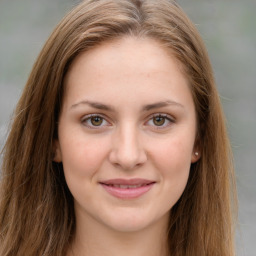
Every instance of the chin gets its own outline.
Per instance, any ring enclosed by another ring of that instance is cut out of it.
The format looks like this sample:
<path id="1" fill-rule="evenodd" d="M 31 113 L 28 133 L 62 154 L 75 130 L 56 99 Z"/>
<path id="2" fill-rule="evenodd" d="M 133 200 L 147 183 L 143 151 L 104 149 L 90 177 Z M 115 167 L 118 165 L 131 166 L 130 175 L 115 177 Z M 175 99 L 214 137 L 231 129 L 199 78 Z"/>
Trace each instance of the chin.
<path id="1" fill-rule="evenodd" d="M 105 222 L 109 228 L 119 232 L 138 232 L 149 228 L 155 226 L 153 225 L 159 223 L 159 222 L 168 223 L 168 218 L 169 214 L 159 218 L 155 218 L 155 216 L 151 216 L 144 214 L 139 214 L 128 212 L 124 213 L 123 211 L 123 213 L 119 213 L 118 216 L 115 216 L 109 220 Z"/>
<path id="2" fill-rule="evenodd" d="M 126 221 L 122 221 L 108 224 L 110 228 L 118 232 L 126 233 L 131 232 L 138 232 L 143 230 L 147 228 L 147 227 L 151 225 L 148 223 L 136 221 L 130 221 L 124 220 Z"/>

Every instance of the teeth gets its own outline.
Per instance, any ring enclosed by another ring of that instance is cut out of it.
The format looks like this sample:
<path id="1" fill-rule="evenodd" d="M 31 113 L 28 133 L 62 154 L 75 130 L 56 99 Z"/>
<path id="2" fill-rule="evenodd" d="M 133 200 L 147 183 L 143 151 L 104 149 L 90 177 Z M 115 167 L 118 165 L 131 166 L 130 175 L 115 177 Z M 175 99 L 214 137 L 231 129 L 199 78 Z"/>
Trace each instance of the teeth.
<path id="1" fill-rule="evenodd" d="M 124 189 L 128 189 L 137 188 L 143 186 L 143 184 L 131 185 L 124 185 L 118 184 L 114 184 L 111 186 L 118 188 Z"/>

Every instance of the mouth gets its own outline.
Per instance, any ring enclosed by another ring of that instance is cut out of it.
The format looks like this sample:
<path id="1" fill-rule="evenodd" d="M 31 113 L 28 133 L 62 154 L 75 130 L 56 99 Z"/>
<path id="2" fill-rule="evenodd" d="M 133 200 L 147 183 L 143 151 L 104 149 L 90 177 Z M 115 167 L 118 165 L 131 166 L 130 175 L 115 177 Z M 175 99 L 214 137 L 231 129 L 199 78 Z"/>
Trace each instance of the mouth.
<path id="1" fill-rule="evenodd" d="M 129 185 L 115 184 L 111 184 L 106 186 L 111 186 L 116 188 L 127 189 L 132 189 L 137 188 L 148 185 L 149 184 L 143 184 L 133 185 Z"/>
<path id="2" fill-rule="evenodd" d="M 118 198 L 123 199 L 132 199 L 140 197 L 149 191 L 153 187 L 156 182 L 154 181 L 142 179 L 132 179 L 128 180 L 124 179 L 111 179 L 113 180 L 109 180 L 103 181 L 99 183 L 105 190 L 107 192 L 111 195 Z"/>

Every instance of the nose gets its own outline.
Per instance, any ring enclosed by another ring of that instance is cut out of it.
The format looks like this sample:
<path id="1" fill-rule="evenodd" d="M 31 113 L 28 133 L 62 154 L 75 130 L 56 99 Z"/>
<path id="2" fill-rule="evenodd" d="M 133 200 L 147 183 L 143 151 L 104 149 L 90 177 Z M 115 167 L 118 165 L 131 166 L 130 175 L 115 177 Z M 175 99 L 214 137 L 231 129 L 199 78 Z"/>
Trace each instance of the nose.
<path id="1" fill-rule="evenodd" d="M 112 164 L 121 168 L 125 170 L 131 170 L 135 168 L 144 164 L 147 160 L 147 155 L 143 146 L 143 143 L 141 143 L 140 132 L 136 128 L 131 125 L 127 125 L 121 129 L 117 130 L 115 134 L 113 134 L 112 146 L 111 151 L 109 155 L 109 159 Z"/>

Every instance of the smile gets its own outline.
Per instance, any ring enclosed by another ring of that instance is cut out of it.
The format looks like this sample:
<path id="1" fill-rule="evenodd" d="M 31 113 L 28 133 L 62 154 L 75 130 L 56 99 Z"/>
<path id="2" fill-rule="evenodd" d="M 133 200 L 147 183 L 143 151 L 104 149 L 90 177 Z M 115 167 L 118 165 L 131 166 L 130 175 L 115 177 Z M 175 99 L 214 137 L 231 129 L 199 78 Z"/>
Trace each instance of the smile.
<path id="1" fill-rule="evenodd" d="M 121 179 L 112 179 L 114 180 L 109 180 L 101 182 L 100 183 L 100 184 L 104 189 L 106 192 L 115 197 L 123 199 L 132 199 L 137 198 L 141 196 L 147 192 L 153 187 L 156 182 L 148 180 L 142 179 L 133 179 L 129 180 Z"/>
<path id="2" fill-rule="evenodd" d="M 113 185 L 108 185 L 110 186 L 117 187 L 115 188 L 127 189 L 131 189 L 140 187 L 145 186 L 145 184 L 131 185 L 124 185 L 118 184 L 120 185 L 115 184 Z"/>

